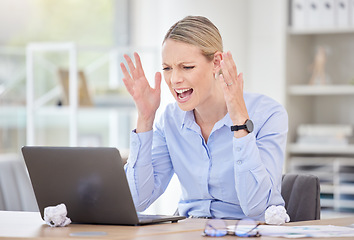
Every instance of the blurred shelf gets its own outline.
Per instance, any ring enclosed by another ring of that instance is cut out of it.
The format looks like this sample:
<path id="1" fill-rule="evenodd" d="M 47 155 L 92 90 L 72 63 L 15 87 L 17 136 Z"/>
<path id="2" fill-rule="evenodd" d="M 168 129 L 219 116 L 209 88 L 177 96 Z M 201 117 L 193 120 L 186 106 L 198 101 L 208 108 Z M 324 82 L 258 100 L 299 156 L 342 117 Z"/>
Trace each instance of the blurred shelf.
<path id="1" fill-rule="evenodd" d="M 109 109 L 117 109 L 124 110 L 128 109 L 135 110 L 135 105 L 133 99 L 129 96 L 110 95 L 106 96 L 98 96 L 93 98 L 94 106 L 79 106 L 77 111 L 97 111 Z M 61 114 L 69 114 L 70 110 L 69 106 L 63 105 L 61 106 L 44 106 L 39 109 L 40 114 L 56 115 Z M 0 106 L 0 116 L 5 116 L 19 114 L 26 114 L 26 106 Z"/>
<path id="2" fill-rule="evenodd" d="M 293 85 L 295 86 L 290 86 L 288 90 L 289 94 L 294 95 L 354 95 L 354 85 Z"/>
<path id="3" fill-rule="evenodd" d="M 343 194 L 349 194 L 354 195 L 354 185 L 344 184 L 346 185 L 342 184 L 338 187 L 337 191 L 338 189 L 338 193 Z M 321 187 L 322 189 L 322 186 Z"/>
<path id="4" fill-rule="evenodd" d="M 353 209 L 354 207 L 354 202 L 351 198 L 350 200 L 340 200 L 337 202 L 340 208 L 347 208 L 351 209 L 349 208 Z"/>
<path id="5" fill-rule="evenodd" d="M 288 139 L 291 139 L 291 143 L 287 145 L 288 161 L 288 171 L 316 175 L 320 178 L 321 204 L 322 209 L 330 209 L 334 212 L 345 211 L 354 212 L 354 144 L 352 140 L 352 133 L 344 140 L 325 137 L 321 139 L 301 138 L 302 134 L 298 134 L 299 127 L 303 124 L 345 124 L 353 126 L 354 108 L 354 85 L 350 80 L 353 69 L 350 64 L 354 51 L 353 45 L 354 25 L 346 27 L 335 26 L 327 27 L 298 27 L 288 26 L 286 30 L 286 73 L 287 79 L 286 84 L 287 110 L 289 114 L 289 128 Z M 323 46 L 326 51 L 327 63 L 331 64 L 324 69 L 331 78 L 331 84 L 317 85 L 310 85 L 310 75 L 314 73 L 314 64 L 321 64 L 319 46 Z M 288 14 L 292 13 L 293 1 L 288 0 L 289 8 Z M 310 143 L 301 142 L 305 139 Z M 332 130 L 324 130 L 326 131 L 335 132 Z M 294 141 L 299 138 L 299 142 Z M 287 16 L 292 19 L 291 15 Z"/>
<path id="6" fill-rule="evenodd" d="M 332 199 L 325 199 L 321 198 L 320 201 L 321 207 L 333 207 L 334 203 L 334 200 Z"/>
<path id="7" fill-rule="evenodd" d="M 290 27 L 288 29 L 288 33 L 292 35 L 310 35 L 329 34 L 333 34 L 350 33 L 354 33 L 354 27 L 340 27 L 322 28 L 301 28 L 303 29 Z"/>
<path id="8" fill-rule="evenodd" d="M 6 106 L 0 105 L 0 114 L 4 114 L 5 115 L 10 114 L 14 114 L 20 112 L 25 112 L 26 110 L 26 106 L 21 106 L 13 105 L 15 106 L 7 105 Z"/>
<path id="9" fill-rule="evenodd" d="M 104 106 L 96 107 L 98 106 L 86 107 L 80 107 L 76 110 L 78 114 L 83 113 L 89 113 L 91 114 L 103 112 L 104 113 L 113 112 L 111 111 L 119 112 L 130 113 L 130 111 L 126 111 L 131 109 L 131 113 L 135 111 L 135 109 L 130 107 L 120 107 L 112 105 L 113 106 Z M 42 107 L 36 111 L 36 115 L 45 116 L 65 116 L 69 114 L 70 114 L 71 110 L 68 106 L 50 106 L 46 107 Z"/>
<path id="10" fill-rule="evenodd" d="M 293 144 L 289 144 L 288 147 L 289 153 L 294 154 L 332 154 L 341 155 L 354 154 L 354 145 L 350 144 L 350 145 L 343 146 L 323 145 L 302 145 L 294 143 Z"/>
<path id="11" fill-rule="evenodd" d="M 337 218 L 350 217 L 354 217 L 354 213 L 350 212 L 343 212 L 335 211 L 332 209 L 321 209 L 321 219 L 330 219 Z"/>
<path id="12" fill-rule="evenodd" d="M 135 105 L 128 104 L 112 105 L 85 107 L 78 107 L 76 114 L 78 114 L 80 126 L 85 126 L 93 123 L 108 125 L 109 117 L 111 113 L 118 117 L 135 116 L 136 112 Z M 68 106 L 46 106 L 38 108 L 34 115 L 38 122 L 35 127 L 41 126 L 43 129 L 49 127 L 68 127 L 69 121 L 69 117 L 72 111 Z M 26 128 L 26 122 L 27 110 L 25 106 L 0 106 L 0 128 Z"/>
<path id="13" fill-rule="evenodd" d="M 334 188 L 333 183 L 332 185 L 326 184 L 321 184 L 320 189 L 321 187 L 320 191 L 321 189 L 321 193 L 326 194 L 333 194 Z"/>
<path id="14" fill-rule="evenodd" d="M 120 108 L 124 107 L 131 108 L 135 108 L 135 104 L 131 96 L 129 95 L 123 95 L 107 94 L 109 95 L 105 95 L 97 96 L 93 97 L 94 106 L 97 107 L 120 107 Z"/>
<path id="15" fill-rule="evenodd" d="M 26 107 L 24 106 L 0 106 L 0 120 L 1 118 L 0 124 L 0 128 L 7 129 L 11 129 L 16 128 L 21 129 L 25 128 L 26 124 Z"/>

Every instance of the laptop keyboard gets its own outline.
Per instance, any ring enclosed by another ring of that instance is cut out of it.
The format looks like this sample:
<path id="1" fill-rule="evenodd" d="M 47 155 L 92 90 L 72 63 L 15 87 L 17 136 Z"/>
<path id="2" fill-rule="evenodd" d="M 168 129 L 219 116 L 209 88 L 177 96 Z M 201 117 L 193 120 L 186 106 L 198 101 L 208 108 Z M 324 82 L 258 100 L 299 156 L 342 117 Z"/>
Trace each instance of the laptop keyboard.
<path id="1" fill-rule="evenodd" d="M 150 215 L 138 214 L 138 218 L 143 220 L 146 219 L 159 219 L 164 217 L 164 215 Z"/>

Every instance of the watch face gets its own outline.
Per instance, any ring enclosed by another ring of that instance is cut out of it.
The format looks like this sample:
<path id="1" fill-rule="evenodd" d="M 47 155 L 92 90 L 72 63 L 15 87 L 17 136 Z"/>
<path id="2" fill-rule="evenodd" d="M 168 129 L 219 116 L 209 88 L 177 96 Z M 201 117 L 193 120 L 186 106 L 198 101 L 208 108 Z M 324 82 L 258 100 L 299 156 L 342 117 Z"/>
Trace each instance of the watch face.
<path id="1" fill-rule="evenodd" d="M 250 134 L 253 130 L 254 128 L 254 126 L 253 122 L 249 119 L 248 119 L 245 124 L 246 125 L 246 129 Z"/>

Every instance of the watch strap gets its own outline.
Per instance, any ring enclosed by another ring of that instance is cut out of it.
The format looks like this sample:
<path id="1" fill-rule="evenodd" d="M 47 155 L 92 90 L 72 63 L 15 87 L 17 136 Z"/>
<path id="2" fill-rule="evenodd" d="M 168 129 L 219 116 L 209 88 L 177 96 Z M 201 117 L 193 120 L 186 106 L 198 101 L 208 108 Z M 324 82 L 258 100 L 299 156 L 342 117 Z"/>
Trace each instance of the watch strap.
<path id="1" fill-rule="evenodd" d="M 247 119 L 243 125 L 237 125 L 231 126 L 231 131 L 237 131 L 245 129 L 248 133 L 251 133 L 253 131 L 254 127 L 253 122 L 249 119 Z"/>
<path id="2" fill-rule="evenodd" d="M 231 131 L 237 131 L 242 130 L 247 128 L 248 127 L 244 124 L 245 125 L 237 125 L 231 126 Z"/>

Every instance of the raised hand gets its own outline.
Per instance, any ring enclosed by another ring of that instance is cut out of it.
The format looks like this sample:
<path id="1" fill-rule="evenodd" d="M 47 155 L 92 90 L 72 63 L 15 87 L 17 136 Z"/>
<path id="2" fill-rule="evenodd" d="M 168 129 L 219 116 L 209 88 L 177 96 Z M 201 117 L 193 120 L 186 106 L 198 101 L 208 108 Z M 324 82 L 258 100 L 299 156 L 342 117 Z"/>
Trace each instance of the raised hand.
<path id="1" fill-rule="evenodd" d="M 228 53 L 223 53 L 223 59 L 221 62 L 221 69 L 222 73 L 219 76 L 219 80 L 223 90 L 226 103 L 229 114 L 232 121 L 234 125 L 242 125 L 249 117 L 245 102 L 243 96 L 243 87 L 244 89 L 243 75 L 242 73 L 238 74 L 237 71 L 236 65 L 234 61 L 230 52 L 226 52 Z M 235 132 L 236 136 L 241 134 Z M 241 135 L 246 135 L 245 133 Z"/>
<path id="2" fill-rule="evenodd" d="M 152 129 L 156 111 L 160 105 L 161 87 L 161 73 L 157 72 L 155 75 L 155 88 L 152 88 L 149 84 L 147 79 L 146 79 L 139 55 L 136 53 L 134 53 L 135 65 L 131 59 L 128 55 L 123 55 L 126 61 L 129 69 L 129 72 L 123 62 L 120 66 L 124 75 L 123 81 L 128 91 L 133 98 L 134 101 L 138 110 L 138 120 L 136 132 L 144 132 L 148 131 Z"/>

